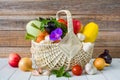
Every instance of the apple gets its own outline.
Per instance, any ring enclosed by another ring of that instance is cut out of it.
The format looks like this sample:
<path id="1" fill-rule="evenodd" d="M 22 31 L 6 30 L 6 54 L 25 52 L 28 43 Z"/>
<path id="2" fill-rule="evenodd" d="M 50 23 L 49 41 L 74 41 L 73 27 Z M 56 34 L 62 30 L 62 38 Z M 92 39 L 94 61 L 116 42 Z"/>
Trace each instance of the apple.
<path id="1" fill-rule="evenodd" d="M 21 58 L 18 53 L 12 53 L 9 55 L 9 59 L 8 62 L 10 66 L 14 67 L 18 67 L 18 64 Z"/>
<path id="2" fill-rule="evenodd" d="M 79 20 L 73 19 L 73 25 L 74 33 L 76 34 L 80 32 L 82 28 L 82 24 Z"/>

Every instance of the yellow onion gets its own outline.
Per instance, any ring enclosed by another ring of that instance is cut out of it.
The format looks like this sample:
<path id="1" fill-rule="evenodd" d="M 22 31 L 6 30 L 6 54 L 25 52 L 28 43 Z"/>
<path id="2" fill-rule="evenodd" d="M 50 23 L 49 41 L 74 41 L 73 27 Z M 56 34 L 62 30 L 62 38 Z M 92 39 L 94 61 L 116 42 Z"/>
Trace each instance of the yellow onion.
<path id="1" fill-rule="evenodd" d="M 19 63 L 19 69 L 23 71 L 29 71 L 33 70 L 32 67 L 32 60 L 30 58 L 24 57 L 26 58 L 22 58 Z"/>
<path id="2" fill-rule="evenodd" d="M 103 70 L 105 66 L 109 66 L 109 64 L 107 64 L 103 58 L 97 58 L 93 61 L 95 62 L 93 63 L 95 67 L 99 70 Z"/>

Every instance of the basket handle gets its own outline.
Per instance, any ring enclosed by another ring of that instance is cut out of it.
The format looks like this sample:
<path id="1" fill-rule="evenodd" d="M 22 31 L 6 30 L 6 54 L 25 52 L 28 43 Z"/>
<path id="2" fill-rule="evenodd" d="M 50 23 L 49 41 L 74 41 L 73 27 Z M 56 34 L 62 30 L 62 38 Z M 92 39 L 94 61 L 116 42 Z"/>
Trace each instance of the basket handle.
<path id="1" fill-rule="evenodd" d="M 73 33 L 73 27 L 72 16 L 69 10 L 61 10 L 57 12 L 56 15 L 56 19 L 58 20 L 60 16 L 58 15 L 61 13 L 65 13 L 67 17 L 67 23 L 68 29 L 68 33 L 72 31 Z"/>

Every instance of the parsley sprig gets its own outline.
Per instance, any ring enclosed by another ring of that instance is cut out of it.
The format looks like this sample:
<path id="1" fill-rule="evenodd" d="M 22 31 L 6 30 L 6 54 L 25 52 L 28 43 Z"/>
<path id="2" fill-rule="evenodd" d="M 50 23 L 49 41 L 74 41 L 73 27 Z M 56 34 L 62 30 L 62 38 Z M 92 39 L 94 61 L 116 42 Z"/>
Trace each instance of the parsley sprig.
<path id="1" fill-rule="evenodd" d="M 70 77 L 72 76 L 68 73 L 70 72 L 65 71 L 65 67 L 63 66 L 58 70 L 52 70 L 51 73 L 56 75 L 56 77 L 62 77 L 62 76 L 66 77 Z"/>

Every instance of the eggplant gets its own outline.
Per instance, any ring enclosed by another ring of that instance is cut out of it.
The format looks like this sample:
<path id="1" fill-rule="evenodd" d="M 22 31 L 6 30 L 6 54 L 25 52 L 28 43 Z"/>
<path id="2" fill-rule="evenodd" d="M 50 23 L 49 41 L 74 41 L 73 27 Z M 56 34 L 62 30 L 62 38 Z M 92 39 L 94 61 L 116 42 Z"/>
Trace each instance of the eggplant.
<path id="1" fill-rule="evenodd" d="M 105 49 L 103 53 L 98 56 L 99 57 L 104 59 L 106 63 L 111 64 L 112 60 L 112 58 L 109 53 L 109 50 Z"/>

